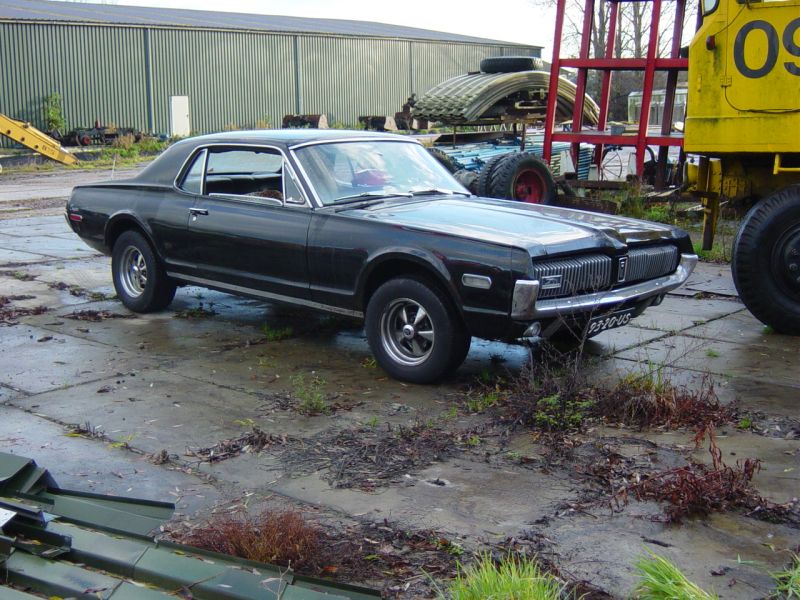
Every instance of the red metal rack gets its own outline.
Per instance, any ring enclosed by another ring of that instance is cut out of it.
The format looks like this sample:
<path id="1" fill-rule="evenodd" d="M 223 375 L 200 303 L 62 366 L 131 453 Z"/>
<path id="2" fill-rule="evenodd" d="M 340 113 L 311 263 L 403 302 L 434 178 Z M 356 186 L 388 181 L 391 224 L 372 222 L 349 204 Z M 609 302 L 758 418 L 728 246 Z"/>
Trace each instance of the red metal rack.
<path id="1" fill-rule="evenodd" d="M 658 161 L 661 174 L 666 163 L 668 146 L 683 146 L 683 136 L 671 131 L 674 100 L 679 71 L 688 69 L 688 60 L 679 56 L 686 0 L 668 0 L 676 3 L 672 45 L 669 57 L 657 57 L 659 24 L 663 0 L 597 0 L 609 2 L 609 24 L 604 57 L 594 59 L 589 56 L 592 27 L 596 0 L 584 0 L 585 4 L 579 58 L 564 58 L 560 57 L 565 13 L 566 0 L 558 0 L 552 64 L 545 126 L 544 159 L 550 161 L 553 142 L 571 142 L 573 159 L 577 159 L 580 143 L 596 144 L 595 161 L 599 168 L 601 164 L 604 145 L 634 146 L 636 150 L 636 170 L 638 177 L 643 177 L 646 147 L 659 146 Z M 635 134 L 614 135 L 606 131 L 612 73 L 621 70 L 635 70 L 644 72 L 642 103 L 638 128 Z M 649 1 L 653 4 L 646 58 L 614 58 L 620 2 Z M 577 69 L 576 98 L 570 131 L 554 131 L 556 109 L 558 78 L 562 68 Z M 602 70 L 602 86 L 599 101 L 600 111 L 597 130 L 584 130 L 582 118 L 589 70 Z M 660 134 L 648 131 L 654 76 L 657 71 L 668 71 L 664 112 Z"/>

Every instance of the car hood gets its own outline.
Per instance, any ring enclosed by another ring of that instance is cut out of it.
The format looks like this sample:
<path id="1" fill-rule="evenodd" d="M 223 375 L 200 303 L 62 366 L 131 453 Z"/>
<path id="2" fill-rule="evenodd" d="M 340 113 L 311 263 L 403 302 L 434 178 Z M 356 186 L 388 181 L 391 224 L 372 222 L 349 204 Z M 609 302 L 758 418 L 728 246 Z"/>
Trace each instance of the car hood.
<path id="1" fill-rule="evenodd" d="M 522 248 L 534 255 L 555 254 L 591 248 L 614 248 L 621 251 L 626 245 L 675 239 L 683 233 L 671 226 L 608 215 L 568 209 L 484 198 L 431 197 L 423 199 L 401 201 L 375 205 L 350 211 L 359 217 L 399 226 L 408 227 Z"/>

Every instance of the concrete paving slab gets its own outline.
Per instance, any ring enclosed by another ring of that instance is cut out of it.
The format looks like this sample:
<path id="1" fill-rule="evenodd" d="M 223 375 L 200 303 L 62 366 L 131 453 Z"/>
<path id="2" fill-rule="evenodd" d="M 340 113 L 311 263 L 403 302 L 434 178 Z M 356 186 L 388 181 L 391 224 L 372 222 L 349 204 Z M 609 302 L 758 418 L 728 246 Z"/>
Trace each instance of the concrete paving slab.
<path id="1" fill-rule="evenodd" d="M 405 479 L 405 483 L 372 493 L 349 489 L 333 489 L 316 475 L 282 479 L 268 488 L 291 497 L 318 503 L 354 515 L 361 515 L 373 520 L 389 519 L 409 523 L 415 527 L 434 528 L 470 536 L 486 536 L 503 539 L 524 529 L 532 522 L 552 512 L 555 505 L 574 494 L 570 484 L 559 477 L 516 468 L 496 469 L 483 463 L 460 459 L 454 459 L 425 469 Z M 430 483 L 438 479 L 443 485 Z"/>
<path id="2" fill-rule="evenodd" d="M 763 348 L 750 349 L 748 346 L 715 340 L 707 340 L 680 335 L 675 335 L 655 343 L 649 343 L 633 349 L 624 351 L 616 355 L 621 358 L 644 363 L 667 364 L 678 368 L 715 374 L 730 377 L 764 378 L 784 385 L 796 385 L 798 378 L 798 361 L 800 361 L 800 351 L 793 349 L 788 350 Z"/>
<path id="3" fill-rule="evenodd" d="M 796 381 L 790 385 L 783 385 L 762 378 L 754 379 L 743 377 L 736 377 L 731 379 L 724 385 L 717 388 L 721 400 L 725 402 L 735 401 L 742 411 L 760 411 L 770 415 L 800 419 L 800 381 Z"/>
<path id="4" fill-rule="evenodd" d="M 585 350 L 588 354 L 596 356 L 609 356 L 621 351 L 641 345 L 655 340 L 668 334 L 658 329 L 647 329 L 638 327 L 634 325 L 630 325 L 624 327 L 608 330 L 601 333 L 587 341 L 585 345 Z"/>
<path id="5" fill-rule="evenodd" d="M 175 503 L 177 511 L 187 514 L 210 508 L 221 496 L 215 487 L 192 475 L 151 464 L 145 458 L 120 449 L 109 449 L 107 442 L 67 436 L 65 428 L 34 415 L 12 407 L 3 407 L 4 418 L 0 419 L 0 446 L 4 451 L 32 458 L 41 466 L 48 469 L 58 484 L 63 488 L 96 493 L 142 498 Z"/>
<path id="6" fill-rule="evenodd" d="M 752 348 L 756 347 L 761 348 L 800 353 L 800 337 L 783 335 L 771 331 L 756 319 L 752 314 L 745 310 L 724 317 L 714 321 L 685 330 L 683 334 L 710 340 L 715 340 L 739 344 Z"/>
<path id="7" fill-rule="evenodd" d="M 773 586 L 768 572 L 784 567 L 787 557 L 787 550 L 797 543 L 796 529 L 759 521 L 735 514 L 711 515 L 705 519 L 691 520 L 677 527 L 651 521 L 658 509 L 649 504 L 631 504 L 622 513 L 611 515 L 601 508 L 590 516 L 578 514 L 569 518 L 551 520 L 543 535 L 554 542 L 560 568 L 577 578 L 587 580 L 617 597 L 630 598 L 636 584 L 635 561 L 646 554 L 645 548 L 671 558 L 690 580 L 707 590 L 717 592 L 722 600 L 750 600 L 768 596 Z M 721 570 L 725 575 L 717 577 L 710 573 Z"/>
<path id="8" fill-rule="evenodd" d="M 12 265 L 32 263 L 48 261 L 53 260 L 52 257 L 41 254 L 36 254 L 32 253 L 0 248 L 0 268 L 8 265 Z"/>
<path id="9" fill-rule="evenodd" d="M 683 286 L 675 290 L 670 294 L 684 296 L 695 296 L 703 294 L 733 297 L 737 297 L 738 293 L 733 282 L 730 265 L 699 262 L 692 274 Z"/>
<path id="10" fill-rule="evenodd" d="M 30 237 L 45 236 L 58 233 L 72 233 L 63 215 L 63 214 L 56 216 L 32 217 L 0 220 L 0 231 L 4 234 L 19 237 Z M 73 233 L 76 240 L 80 239 Z"/>
<path id="11" fill-rule="evenodd" d="M 743 305 L 733 300 L 701 300 L 671 296 L 667 296 L 661 305 L 648 309 L 634 321 L 637 327 L 653 329 L 670 332 L 679 331 L 705 323 L 722 317 L 731 314 L 745 310 Z"/>
<path id="12" fill-rule="evenodd" d="M 210 447 L 222 440 L 241 436 L 257 424 L 266 431 L 302 437 L 316 433 L 334 423 L 337 417 L 305 417 L 294 412 L 274 410 L 259 397 L 212 385 L 161 370 L 136 371 L 135 376 L 125 374 L 52 392 L 11 399 L 12 404 L 63 423 L 81 423 L 88 418 L 94 427 L 100 427 L 112 440 L 124 442 L 147 453 L 154 453 L 166 449 L 169 453 L 184 457 L 187 447 L 195 448 Z"/>
<path id="13" fill-rule="evenodd" d="M 0 251 L 13 251 L 35 253 L 59 259 L 71 259 L 96 256 L 100 256 L 100 253 L 86 245 L 76 236 L 72 239 L 51 236 L 23 237 L 16 237 L 3 234 L 0 238 Z"/>
<path id="14" fill-rule="evenodd" d="M 45 329 L 24 325 L 4 328 L 0 343 L 0 383 L 10 388 L 33 394 L 64 388 L 89 381 L 95 381 L 113 376 L 117 373 L 125 373 L 155 366 L 155 361 L 120 349 L 66 336 L 56 335 Z"/>
<path id="15" fill-rule="evenodd" d="M 738 431 L 733 426 L 720 428 L 717 432 L 716 441 L 722 453 L 722 461 L 731 466 L 748 458 L 757 458 L 762 461 L 762 469 L 754 476 L 753 483 L 760 494 L 772 501 L 780 504 L 788 502 L 797 497 L 800 490 L 800 440 L 788 440 L 762 436 L 746 431 Z M 644 434 L 643 437 L 656 443 L 668 443 L 676 437 L 654 432 Z M 706 447 L 702 447 L 691 453 L 693 460 L 710 464 L 711 459 Z M 693 448 L 691 432 L 686 434 L 685 447 Z"/>

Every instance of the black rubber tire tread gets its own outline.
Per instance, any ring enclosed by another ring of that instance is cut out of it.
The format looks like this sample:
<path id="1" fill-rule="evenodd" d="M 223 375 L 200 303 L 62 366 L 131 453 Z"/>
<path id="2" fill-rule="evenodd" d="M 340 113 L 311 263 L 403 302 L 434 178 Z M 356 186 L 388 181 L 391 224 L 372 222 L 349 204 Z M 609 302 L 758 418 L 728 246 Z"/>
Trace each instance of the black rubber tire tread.
<path id="1" fill-rule="evenodd" d="M 439 286 L 423 277 L 398 277 L 390 280 L 381 285 L 370 298 L 365 315 L 365 329 L 369 345 L 378 364 L 387 374 L 398 380 L 419 384 L 434 383 L 460 366 L 469 350 L 470 339 L 448 296 Z M 425 362 L 416 366 L 409 366 L 396 363 L 384 349 L 381 340 L 381 317 L 387 305 L 397 297 L 406 297 L 421 304 L 433 321 L 436 334 L 433 352 Z"/>
<path id="2" fill-rule="evenodd" d="M 741 224 L 733 245 L 732 270 L 734 283 L 741 299 L 755 317 L 778 333 L 800 336 L 800 294 L 793 294 L 777 283 L 770 264 L 774 245 L 785 232 L 794 227 L 800 227 L 800 185 L 792 185 L 781 190 L 752 207 Z"/>
<path id="3" fill-rule="evenodd" d="M 490 57 L 482 59 L 480 63 L 480 71 L 486 73 L 509 73 L 525 71 L 541 70 L 543 66 L 541 59 L 537 59 L 533 57 L 519 56 L 503 56 L 499 57 Z"/>
<path id="4" fill-rule="evenodd" d="M 176 284 L 168 279 L 148 240 L 139 231 L 129 230 L 122 233 L 115 241 L 112 253 L 112 277 L 117 296 L 128 309 L 134 312 L 145 313 L 163 310 L 172 302 L 176 291 Z M 125 291 L 120 281 L 120 262 L 125 248 L 135 246 L 141 253 L 147 266 L 148 274 L 148 283 L 140 296 L 136 297 L 129 296 Z"/>
<path id="5" fill-rule="evenodd" d="M 476 195 L 483 197 L 489 197 L 489 183 L 493 172 L 500 161 L 508 156 L 508 154 L 503 154 L 492 157 L 484 164 L 479 173 L 476 185 Z"/>
<path id="6" fill-rule="evenodd" d="M 456 173 L 460 168 L 452 158 L 446 153 L 440 149 L 433 147 L 435 148 L 427 148 L 428 152 L 437 160 L 452 174 Z"/>
<path id="7" fill-rule="evenodd" d="M 461 169 L 453 173 L 455 179 L 463 186 L 473 194 L 477 194 L 477 187 L 478 173 L 465 169 Z"/>
<path id="8" fill-rule="evenodd" d="M 505 199 L 518 200 L 514 196 L 514 182 L 521 171 L 531 169 L 536 171 L 542 178 L 545 184 L 544 196 L 539 204 L 546 205 L 551 205 L 555 203 L 557 195 L 557 190 L 555 181 L 549 168 L 545 162 L 531 153 L 527 152 L 506 155 L 490 175 L 487 190 L 489 197 Z"/>

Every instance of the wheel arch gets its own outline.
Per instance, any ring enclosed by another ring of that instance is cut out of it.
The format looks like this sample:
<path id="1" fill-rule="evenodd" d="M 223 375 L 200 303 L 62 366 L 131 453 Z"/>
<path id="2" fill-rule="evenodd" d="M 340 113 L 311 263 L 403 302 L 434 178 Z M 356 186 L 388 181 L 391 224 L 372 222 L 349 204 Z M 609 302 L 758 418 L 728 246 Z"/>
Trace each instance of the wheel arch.
<path id="1" fill-rule="evenodd" d="M 372 257 L 363 269 L 359 279 L 356 296 L 361 309 L 365 310 L 371 296 L 383 283 L 397 277 L 417 275 L 432 280 L 445 293 L 452 306 L 463 321 L 464 317 L 459 295 L 454 283 L 448 271 L 442 262 L 433 256 L 415 249 L 394 249 Z"/>
<path id="2" fill-rule="evenodd" d="M 112 251 L 116 241 L 125 231 L 134 230 L 142 234 L 151 246 L 157 258 L 161 260 L 151 232 L 135 215 L 124 210 L 113 215 L 107 221 L 104 232 L 104 244 Z"/>

